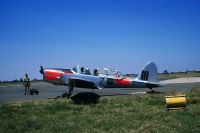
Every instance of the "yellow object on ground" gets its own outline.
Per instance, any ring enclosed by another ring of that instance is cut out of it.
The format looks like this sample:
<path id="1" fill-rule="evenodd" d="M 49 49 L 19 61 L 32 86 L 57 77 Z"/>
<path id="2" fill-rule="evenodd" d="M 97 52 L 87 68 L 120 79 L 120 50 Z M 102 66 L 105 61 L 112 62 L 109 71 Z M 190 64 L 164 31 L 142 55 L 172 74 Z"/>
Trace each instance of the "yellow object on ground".
<path id="1" fill-rule="evenodd" d="M 167 108 L 170 109 L 178 109 L 184 107 L 186 107 L 186 102 L 187 104 L 186 100 L 186 96 L 184 95 L 177 95 L 173 96 L 165 96 Z"/>

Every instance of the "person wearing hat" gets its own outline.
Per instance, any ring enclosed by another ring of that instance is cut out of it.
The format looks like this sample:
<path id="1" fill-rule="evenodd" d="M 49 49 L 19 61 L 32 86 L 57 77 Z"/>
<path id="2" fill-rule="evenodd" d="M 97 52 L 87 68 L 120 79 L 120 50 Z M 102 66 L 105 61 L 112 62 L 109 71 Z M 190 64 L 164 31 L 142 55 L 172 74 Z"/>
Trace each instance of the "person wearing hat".
<path id="1" fill-rule="evenodd" d="M 91 75 L 89 68 L 86 68 L 85 73 L 85 74 L 90 75 Z"/>
<path id="2" fill-rule="evenodd" d="M 23 95 L 26 95 L 28 90 L 29 93 L 30 89 L 30 80 L 27 73 L 26 75 L 25 73 L 25 76 L 23 80 L 23 84 L 25 88 L 25 94 Z"/>

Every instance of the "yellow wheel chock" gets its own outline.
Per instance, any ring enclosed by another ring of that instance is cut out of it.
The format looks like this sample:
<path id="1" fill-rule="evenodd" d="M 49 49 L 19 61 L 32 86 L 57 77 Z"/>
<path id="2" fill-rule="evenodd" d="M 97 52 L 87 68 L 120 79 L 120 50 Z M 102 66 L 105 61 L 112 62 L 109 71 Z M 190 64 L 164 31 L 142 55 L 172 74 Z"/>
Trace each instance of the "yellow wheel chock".
<path id="1" fill-rule="evenodd" d="M 187 104 L 186 97 L 185 95 L 176 95 L 174 96 L 165 96 L 167 108 L 169 110 L 176 110 L 181 109 L 186 107 L 186 102 Z"/>

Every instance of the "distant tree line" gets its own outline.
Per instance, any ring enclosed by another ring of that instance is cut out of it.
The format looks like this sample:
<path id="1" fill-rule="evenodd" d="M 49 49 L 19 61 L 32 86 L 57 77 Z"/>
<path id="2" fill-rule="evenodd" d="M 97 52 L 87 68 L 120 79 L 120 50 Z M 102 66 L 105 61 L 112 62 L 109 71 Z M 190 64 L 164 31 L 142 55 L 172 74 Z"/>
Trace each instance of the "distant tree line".
<path id="1" fill-rule="evenodd" d="M 200 70 L 194 70 L 190 71 L 187 69 L 186 71 L 172 72 L 168 72 L 167 68 L 166 70 L 162 71 L 164 72 L 160 74 L 171 74 L 184 73 L 200 73 Z"/>
<path id="2" fill-rule="evenodd" d="M 13 82 L 14 83 L 23 82 L 23 78 L 19 78 L 21 79 L 17 79 L 10 81 L 0 81 L 0 83 L 6 83 Z M 32 80 L 30 81 L 41 81 L 39 80 L 36 78 L 35 78 Z"/>

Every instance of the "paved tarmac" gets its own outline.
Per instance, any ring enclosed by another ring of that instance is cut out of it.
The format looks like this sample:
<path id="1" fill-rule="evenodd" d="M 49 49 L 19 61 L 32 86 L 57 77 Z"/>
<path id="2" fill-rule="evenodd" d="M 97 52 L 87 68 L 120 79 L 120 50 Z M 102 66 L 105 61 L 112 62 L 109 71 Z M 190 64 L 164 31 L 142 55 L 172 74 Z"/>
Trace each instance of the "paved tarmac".
<path id="1" fill-rule="evenodd" d="M 39 95 L 24 95 L 24 90 L 23 86 L 19 84 L 2 86 L 1 84 L 0 89 L 0 104 L 23 102 L 39 100 L 46 100 L 50 98 L 54 98 L 58 96 L 60 96 L 67 91 L 67 87 L 65 86 L 57 86 L 42 82 L 38 82 L 40 83 L 32 83 L 32 88 L 39 90 Z M 148 91 L 149 91 L 149 89 L 143 88 L 107 88 L 100 90 L 83 89 L 79 88 L 74 88 L 73 95 L 74 95 L 81 92 L 93 92 L 102 96 L 113 96 L 122 95 L 139 94 L 143 94 Z M 176 92 L 174 91 L 181 92 L 186 92 L 191 89 L 196 87 L 200 87 L 200 81 L 195 78 L 189 78 L 188 80 L 184 77 L 184 82 L 180 82 L 180 79 L 177 81 L 177 79 L 171 80 L 166 82 L 164 81 L 162 82 L 167 84 L 166 85 L 162 87 L 153 89 L 162 92 Z M 179 83 L 174 82 L 176 81 Z M 191 82 L 194 81 L 196 82 Z"/>
<path id="2" fill-rule="evenodd" d="M 200 82 L 200 77 L 187 77 L 183 78 L 179 78 L 167 80 L 163 81 L 164 84 L 168 84 L 181 83 L 196 83 Z"/>

